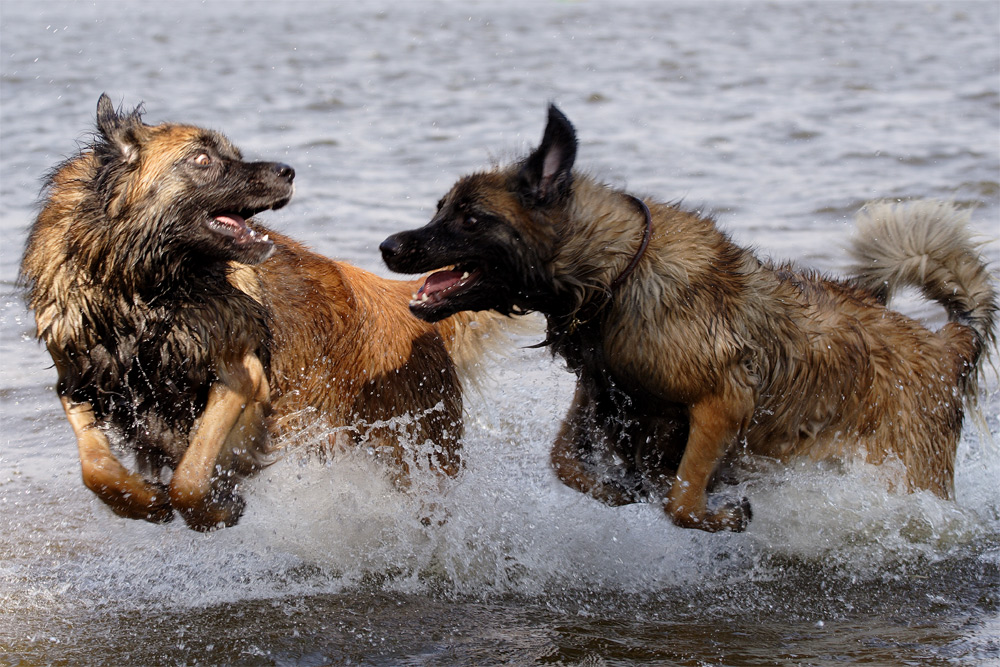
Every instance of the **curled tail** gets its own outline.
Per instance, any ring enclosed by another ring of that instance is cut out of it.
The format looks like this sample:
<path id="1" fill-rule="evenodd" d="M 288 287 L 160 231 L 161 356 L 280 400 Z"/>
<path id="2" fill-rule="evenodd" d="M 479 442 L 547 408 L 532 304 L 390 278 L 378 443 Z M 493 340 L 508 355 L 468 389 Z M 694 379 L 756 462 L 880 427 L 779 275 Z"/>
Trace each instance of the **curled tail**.
<path id="1" fill-rule="evenodd" d="M 884 304 L 900 286 L 918 287 L 926 297 L 943 305 L 950 321 L 966 325 L 974 332 L 977 344 L 976 362 L 988 346 L 996 343 L 995 319 L 998 308 L 997 295 L 990 272 L 968 227 L 969 213 L 948 202 L 924 200 L 900 204 L 877 202 L 866 205 L 856 216 L 857 232 L 850 251 L 856 263 L 853 270 L 855 283 L 869 290 Z"/>

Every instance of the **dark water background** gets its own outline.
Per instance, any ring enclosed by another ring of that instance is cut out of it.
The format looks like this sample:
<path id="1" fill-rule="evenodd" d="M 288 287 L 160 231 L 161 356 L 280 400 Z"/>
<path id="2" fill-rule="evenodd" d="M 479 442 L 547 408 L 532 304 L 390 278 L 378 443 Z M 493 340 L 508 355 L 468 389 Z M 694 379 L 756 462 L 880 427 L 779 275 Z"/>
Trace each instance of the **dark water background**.
<path id="1" fill-rule="evenodd" d="M 572 378 L 543 352 L 518 348 L 488 368 L 488 380 L 469 397 L 467 470 L 445 491 L 425 490 L 449 515 L 444 526 L 423 527 L 419 499 L 398 495 L 363 452 L 324 464 L 299 455 L 315 434 L 301 433 L 289 456 L 251 483 L 248 513 L 237 527 L 209 535 L 115 518 L 81 485 L 72 434 L 52 389 L 55 377 L 13 282 L 42 175 L 89 133 L 101 91 L 130 106 L 144 100 L 149 123 L 172 119 L 222 129 L 251 157 L 287 161 L 298 170 L 296 200 L 265 220 L 324 253 L 384 274 L 376 244 L 390 232 L 422 224 L 456 176 L 519 154 L 540 139 L 546 103 L 555 100 L 578 126 L 581 164 L 612 184 L 709 208 L 735 237 L 769 255 L 836 272 L 853 212 L 869 198 L 941 197 L 971 207 L 994 266 L 1000 257 L 1000 11 L 997 2 L 779 3 L 533 2 L 2 2 L 0 6 L 0 648 L 0 665 L 629 664 L 991 664 L 1000 662 L 1000 400 L 994 375 L 982 403 L 985 429 L 969 424 L 958 455 L 957 502 L 887 492 L 884 481 L 899 471 L 811 466 L 760 471 L 740 486 L 754 505 L 755 519 L 744 535 L 711 535 L 674 528 L 653 506 L 608 509 L 559 485 L 547 467 L 547 450 L 570 397 Z M 910 313 L 940 322 L 938 310 L 911 297 L 901 303 Z"/>

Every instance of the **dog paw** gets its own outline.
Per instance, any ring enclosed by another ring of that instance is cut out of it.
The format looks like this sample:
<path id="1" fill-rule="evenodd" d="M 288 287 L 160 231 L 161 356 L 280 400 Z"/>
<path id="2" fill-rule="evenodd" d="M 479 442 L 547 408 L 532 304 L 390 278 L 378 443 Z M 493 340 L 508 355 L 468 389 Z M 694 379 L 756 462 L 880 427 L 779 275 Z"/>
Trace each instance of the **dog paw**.
<path id="1" fill-rule="evenodd" d="M 717 514 L 722 514 L 726 515 L 728 522 L 726 529 L 736 532 L 744 532 L 752 519 L 752 509 L 749 501 L 745 496 L 738 501 L 731 501 L 724 504 Z"/>
<path id="2" fill-rule="evenodd" d="M 669 504 L 665 507 L 665 511 L 674 523 L 678 527 L 699 529 L 708 532 L 718 532 L 722 531 L 739 532 L 744 532 L 752 519 L 752 510 L 748 499 L 744 497 L 737 501 L 728 501 L 715 510 L 703 510 L 699 512 L 686 511 L 682 508 L 671 508 Z"/>
<path id="3" fill-rule="evenodd" d="M 116 515 L 127 519 L 140 520 L 160 524 L 171 522 L 174 517 L 174 509 L 171 504 L 167 488 L 163 485 L 145 482 L 142 487 L 133 493 L 121 492 L 114 494 L 99 495 L 102 499 Z"/>
<path id="4" fill-rule="evenodd" d="M 213 512 L 216 517 L 216 528 L 229 527 L 236 525 L 244 513 L 246 502 L 241 496 L 234 493 L 226 493 L 220 497 L 213 499 L 213 504 L 218 507 Z"/>
<path id="5" fill-rule="evenodd" d="M 615 479 L 604 479 L 594 484 L 589 491 L 591 496 L 609 506 L 616 507 L 645 502 L 650 499 L 639 484 L 628 486 Z"/>
<path id="6" fill-rule="evenodd" d="M 244 512 L 246 502 L 242 497 L 234 493 L 217 493 L 212 495 L 211 500 L 196 508 L 192 508 L 181 512 L 189 528 L 201 532 L 209 532 L 236 525 Z"/>
<path id="7" fill-rule="evenodd" d="M 166 485 L 158 484 L 151 484 L 157 492 L 151 498 L 151 502 L 147 508 L 143 519 L 149 522 L 161 524 L 173 521 L 174 517 L 174 509 L 170 502 L 168 488 Z"/>

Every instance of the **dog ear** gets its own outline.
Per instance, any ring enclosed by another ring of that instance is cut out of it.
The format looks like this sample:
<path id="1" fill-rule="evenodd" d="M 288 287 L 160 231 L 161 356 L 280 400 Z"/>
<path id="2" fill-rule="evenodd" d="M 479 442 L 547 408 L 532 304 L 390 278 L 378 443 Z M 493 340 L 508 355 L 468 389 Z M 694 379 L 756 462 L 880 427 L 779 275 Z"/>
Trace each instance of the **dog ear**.
<path id="1" fill-rule="evenodd" d="M 546 206 L 562 200 L 570 193 L 572 185 L 572 168 L 575 160 L 577 145 L 576 133 L 571 123 L 555 105 L 549 105 L 548 120 L 540 146 L 524 161 L 520 170 L 518 181 L 519 193 L 530 206 Z"/>
<path id="2" fill-rule="evenodd" d="M 146 126 L 141 122 L 142 106 L 138 106 L 131 113 L 124 113 L 116 111 L 109 96 L 105 93 L 100 96 L 97 106 L 97 130 L 106 143 L 107 147 L 114 149 L 126 163 L 130 163 L 137 159 L 140 141 L 137 132 L 141 128 Z"/>

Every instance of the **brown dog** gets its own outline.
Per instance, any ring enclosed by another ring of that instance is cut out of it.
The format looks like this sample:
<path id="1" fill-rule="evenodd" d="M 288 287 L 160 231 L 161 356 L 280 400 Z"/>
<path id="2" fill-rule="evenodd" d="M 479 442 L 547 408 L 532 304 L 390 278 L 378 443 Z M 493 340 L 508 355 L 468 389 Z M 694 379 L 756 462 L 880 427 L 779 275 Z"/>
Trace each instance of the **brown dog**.
<path id="1" fill-rule="evenodd" d="M 712 220 L 673 205 L 643 201 L 572 171 L 577 144 L 573 125 L 553 106 L 541 145 L 521 163 L 463 177 L 441 201 L 436 215 L 426 227 L 390 236 L 380 247 L 390 269 L 411 273 L 451 264 L 457 269 L 431 275 L 410 307 L 414 314 L 432 323 L 461 310 L 540 311 L 548 320 L 548 343 L 579 376 L 575 398 L 552 450 L 552 464 L 563 483 L 611 505 L 662 497 L 666 512 L 677 525 L 711 531 L 744 529 L 751 516 L 748 501 L 710 507 L 707 494 L 722 463 L 741 451 L 782 459 L 860 456 L 875 464 L 895 456 L 906 466 L 908 487 L 952 495 L 954 457 L 963 418 L 963 399 L 974 397 L 978 362 L 994 337 L 996 295 L 988 273 L 953 207 L 925 202 L 905 209 L 874 205 L 865 215 L 855 251 L 861 265 L 854 279 L 837 280 L 762 261 L 720 232 Z M 946 307 L 951 321 L 935 333 L 885 306 L 890 295 L 900 284 L 913 284 Z"/>
<path id="2" fill-rule="evenodd" d="M 264 464 L 276 436 L 303 411 L 319 414 L 330 428 L 349 427 L 356 438 L 387 452 L 402 482 L 410 459 L 399 440 L 437 446 L 428 463 L 449 476 L 459 469 L 462 399 L 455 363 L 476 350 L 475 333 L 466 335 L 463 318 L 430 325 L 411 317 L 406 306 L 417 284 L 388 280 L 318 255 L 250 220 L 254 214 L 286 205 L 293 193 L 293 169 L 277 162 L 247 162 L 225 137 L 209 130 L 178 124 L 145 125 L 138 111 L 117 113 L 106 95 L 98 101 L 96 139 L 50 174 L 41 211 L 31 229 L 20 273 L 38 328 L 59 373 L 57 391 L 77 438 L 84 483 L 119 515 L 156 522 L 169 521 L 177 509 L 192 528 L 203 530 L 236 523 L 244 508 L 236 484 Z M 134 452 L 141 474 L 129 471 L 111 452 L 113 441 Z M 392 417 L 413 416 L 404 432 L 393 431 Z"/>

